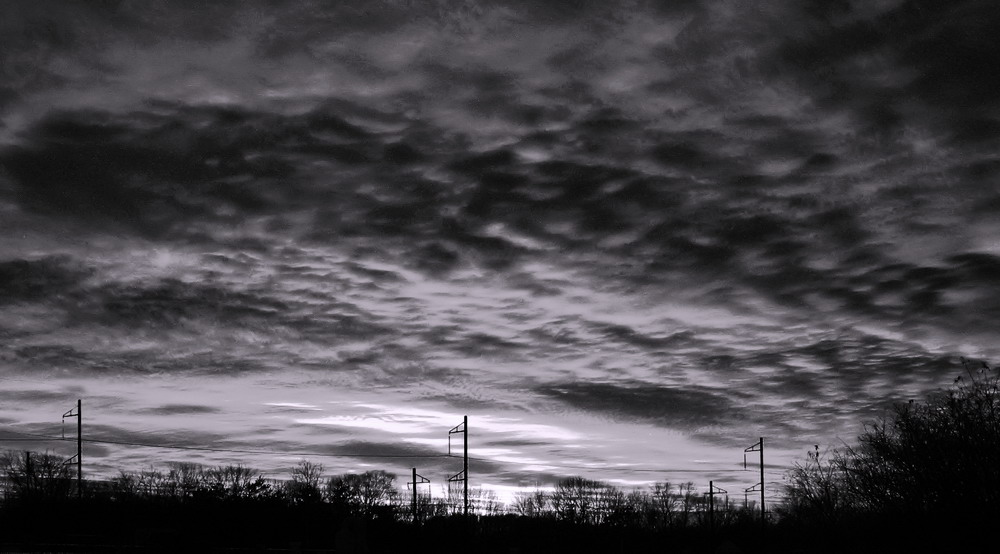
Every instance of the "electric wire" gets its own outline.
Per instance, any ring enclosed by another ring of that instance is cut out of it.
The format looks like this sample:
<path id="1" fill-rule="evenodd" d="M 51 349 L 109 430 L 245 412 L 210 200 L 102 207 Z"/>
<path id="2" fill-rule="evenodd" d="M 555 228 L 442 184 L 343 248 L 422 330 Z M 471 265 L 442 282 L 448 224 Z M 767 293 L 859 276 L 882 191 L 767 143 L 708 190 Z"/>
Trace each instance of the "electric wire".
<path id="1" fill-rule="evenodd" d="M 380 453 L 329 453 L 302 451 L 289 451 L 285 452 L 271 450 L 227 448 L 165 444 L 95 438 L 83 438 L 82 442 L 88 443 L 163 449 L 171 450 L 213 452 L 217 453 L 312 457 L 370 459 L 441 459 L 452 458 L 461 459 L 461 455 L 439 454 L 402 454 Z M 557 469 L 569 469 L 587 471 L 611 471 L 619 473 L 651 473 L 668 474 L 703 473 L 712 469 L 678 469 L 635 467 L 601 467 L 551 462 L 499 462 L 493 459 L 469 456 L 470 461 L 489 463 L 501 463 L 511 465 L 531 465 Z M 20 431 L 7 431 L 24 437 L 0 437 L 1 442 L 33 442 L 52 441 L 63 442 L 76 440 L 60 437 Z M 768 463 L 768 470 L 788 470 L 794 466 Z"/>
<path id="2" fill-rule="evenodd" d="M 169 445 L 100 439 L 88 439 L 84 438 L 83 443 L 113 444 L 118 445 L 193 451 L 202 451 L 224 453 L 295 456 L 337 457 L 360 458 L 391 458 L 412 459 L 445 458 L 450 457 L 445 454 L 436 455 L 404 454 L 339 453 L 297 452 L 293 451 L 285 452 L 266 450 L 244 449 L 235 449 L 173 445 Z"/>
<path id="3" fill-rule="evenodd" d="M 94 438 L 83 438 L 82 443 L 109 444 L 115 445 L 190 451 L 201 451 L 223 453 L 292 456 L 340 457 L 351 458 L 389 458 L 412 459 L 450 458 L 447 454 L 430 455 L 426 454 L 357 453 L 331 453 L 292 451 L 282 451 L 191 446 L 171 444 L 162 444 Z M 9 431 L 26 436 L 22 438 L 14 437 L 2 437 L 0 441 L 53 441 L 60 442 L 75 441 L 75 439 L 17 431 Z"/>
<path id="4" fill-rule="evenodd" d="M 297 451 L 284 452 L 269 450 L 208 447 L 162 444 L 105 439 L 83 438 L 84 443 L 104 444 L 173 450 L 213 452 L 217 453 L 312 457 L 371 459 L 441 459 L 450 458 L 461 459 L 460 455 L 436 454 L 344 453 L 328 453 Z M 521 462 L 500 462 L 492 459 L 469 456 L 470 461 L 489 463 L 503 463 L 511 465 L 532 465 L 556 469 L 569 469 L 587 471 L 612 471 L 620 473 L 651 473 L 668 474 L 705 473 L 705 469 L 679 469 L 628 467 L 602 467 L 542 462 L 527 463 Z M 24 432 L 13 431 L 27 436 L 23 438 L 3 437 L 0 441 L 14 442 L 71 441 L 75 440 Z M 784 469 L 783 466 L 774 469 Z"/>

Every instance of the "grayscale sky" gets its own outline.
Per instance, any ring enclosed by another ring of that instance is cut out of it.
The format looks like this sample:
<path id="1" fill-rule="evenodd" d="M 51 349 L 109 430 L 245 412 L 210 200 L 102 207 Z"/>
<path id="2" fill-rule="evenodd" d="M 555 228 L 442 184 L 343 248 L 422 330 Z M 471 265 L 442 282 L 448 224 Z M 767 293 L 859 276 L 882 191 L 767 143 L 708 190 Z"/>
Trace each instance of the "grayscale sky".
<path id="1" fill-rule="evenodd" d="M 447 457 L 447 430 L 470 417 L 473 486 L 542 486 L 577 474 L 628 486 L 657 480 L 715 482 L 733 492 L 755 484 L 756 474 L 742 470 L 743 449 L 765 436 L 771 483 L 809 448 L 849 442 L 887 407 L 947 385 L 963 370 L 958 358 L 997 359 L 1000 307 L 1000 49 L 994 47 L 1000 12 L 990 1 L 951 1 L 396 2 L 3 2 L 0 9 L 0 437 L 61 435 L 61 414 L 82 400 L 87 443 L 85 472 L 92 477 L 178 461 L 245 463 L 279 476 L 303 457 L 325 464 L 329 473 L 382 468 L 405 476 L 413 465 L 438 485 L 462 465 Z M 7 441 L 0 446 L 71 452 L 67 443 Z M 156 449 L 144 443 L 216 450 Z"/>

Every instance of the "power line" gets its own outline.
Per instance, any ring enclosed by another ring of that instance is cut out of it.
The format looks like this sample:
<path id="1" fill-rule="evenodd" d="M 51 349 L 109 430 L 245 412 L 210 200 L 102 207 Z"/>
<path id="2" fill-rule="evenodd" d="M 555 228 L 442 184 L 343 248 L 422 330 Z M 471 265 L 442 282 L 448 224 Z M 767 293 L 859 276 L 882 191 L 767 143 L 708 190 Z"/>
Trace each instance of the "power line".
<path id="1" fill-rule="evenodd" d="M 593 466 L 573 465 L 543 462 L 497 462 L 491 459 L 472 457 L 468 458 L 475 461 L 527 465 L 532 465 L 556 468 L 561 469 L 570 469 L 604 471 L 621 472 L 637 472 L 641 473 L 645 472 L 656 473 L 694 473 L 701 474 L 712 470 L 704 469 L 677 469 L 655 468 L 641 468 L 622 466 L 608 467 L 610 466 Z M 770 465 L 767 467 L 776 467 L 780 469 L 789 469 L 794 466 L 780 466 Z"/>
<path id="2" fill-rule="evenodd" d="M 233 449 L 150 443 L 106 439 L 84 438 L 83 442 L 88 443 L 155 448 L 190 451 L 200 451 L 224 453 L 274 455 L 361 458 L 393 458 L 412 459 L 449 458 L 447 454 L 431 455 L 388 454 L 356 453 L 327 453 L 292 451 L 288 452 L 282 452 L 270 450 L 242 449 Z M 16 431 L 12 432 L 25 435 L 30 438 L 0 438 L 0 441 L 53 441 L 64 442 L 68 440 L 63 438 Z"/>
<path id="3" fill-rule="evenodd" d="M 448 454 L 426 455 L 363 453 L 325 453 L 298 451 L 284 452 L 269 450 L 202 447 L 171 444 L 162 444 L 106 439 L 85 438 L 83 442 L 90 443 L 165 449 L 172 450 L 213 452 L 219 453 L 325 457 L 338 458 L 350 458 L 419 459 L 437 459 L 462 457 Z M 591 471 L 611 471 L 615 472 L 672 474 L 683 473 L 704 473 L 706 469 L 675 469 L 632 467 L 621 466 L 613 467 L 604 467 L 540 462 L 498 462 L 492 459 L 469 456 L 469 460 L 481 462 L 500 463 L 511 465 L 534 465 L 562 469 L 569 469 Z M 26 436 L 26 438 L 0 438 L 0 441 L 19 442 L 65 441 L 68 439 L 17 431 L 11 431 Z"/>
<path id="4" fill-rule="evenodd" d="M 27 440 L 35 438 L 39 440 L 66 441 L 66 437 L 56 437 L 20 431 L 12 431 L 8 430 L 7 432 L 22 435 L 27 438 L 8 437 L 0 438 L 0 440 L 7 441 L 12 441 Z"/>
<path id="5" fill-rule="evenodd" d="M 295 452 L 283 452 L 267 450 L 239 449 L 231 449 L 174 445 L 169 445 L 110 440 L 106 439 L 85 439 L 85 442 L 131 446 L 169 449 L 226 453 L 277 455 L 300 456 L 335 457 L 364 458 L 392 458 L 415 459 L 438 458 L 448 458 L 447 454 L 433 455 L 385 454 L 339 453 Z"/>

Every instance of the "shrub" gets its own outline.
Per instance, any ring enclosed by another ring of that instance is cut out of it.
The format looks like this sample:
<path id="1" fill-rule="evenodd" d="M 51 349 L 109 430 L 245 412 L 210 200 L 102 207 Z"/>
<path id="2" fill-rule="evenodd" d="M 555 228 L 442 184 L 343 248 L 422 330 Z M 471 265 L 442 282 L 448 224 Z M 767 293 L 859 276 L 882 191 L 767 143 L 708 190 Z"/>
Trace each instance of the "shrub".
<path id="1" fill-rule="evenodd" d="M 899 521 L 984 521 L 1000 513 L 1000 376 L 984 363 L 974 371 L 963 358 L 966 374 L 957 378 L 950 389 L 929 396 L 926 401 L 897 404 L 889 417 L 868 425 L 858 439 L 858 444 L 823 460 L 816 451 L 806 465 L 798 465 L 788 473 L 786 514 L 801 518 L 829 521 L 850 514 L 877 514 Z"/>
<path id="2" fill-rule="evenodd" d="M 950 390 L 933 395 L 925 402 L 896 405 L 891 418 L 869 426 L 859 438 L 859 444 L 841 463 L 853 501 L 864 510 L 890 512 L 903 515 L 968 515 L 996 512 L 1000 495 L 1000 377 L 984 363 L 974 372 L 966 365 L 966 375 L 958 377 Z"/>

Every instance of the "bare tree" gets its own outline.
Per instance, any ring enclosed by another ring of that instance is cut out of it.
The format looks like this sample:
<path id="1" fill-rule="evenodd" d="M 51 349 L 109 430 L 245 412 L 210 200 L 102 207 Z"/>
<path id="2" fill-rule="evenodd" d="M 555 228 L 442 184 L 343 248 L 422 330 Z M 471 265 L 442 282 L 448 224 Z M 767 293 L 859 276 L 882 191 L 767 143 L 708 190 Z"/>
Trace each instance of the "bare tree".
<path id="1" fill-rule="evenodd" d="M 294 504 L 313 504 L 322 501 L 323 497 L 321 485 L 324 469 L 323 465 L 304 460 L 292 469 L 290 481 L 284 483 L 284 490 L 290 502 Z"/>
<path id="2" fill-rule="evenodd" d="M 9 451 L 0 456 L 0 467 L 9 485 L 9 494 L 15 499 L 28 501 L 65 499 L 69 496 L 71 489 L 71 471 L 62 458 L 47 452 L 42 454 L 25 451 L 21 452 Z"/>
<path id="3" fill-rule="evenodd" d="M 661 528 L 669 526 L 673 524 L 678 507 L 678 497 L 674 492 L 674 488 L 672 484 L 668 482 L 659 482 L 654 484 L 649 499 L 649 514 L 648 518 L 651 526 L 655 528 Z"/>
<path id="4" fill-rule="evenodd" d="M 122 470 L 111 482 L 111 489 L 116 499 L 168 497 L 173 497 L 174 485 L 168 477 L 161 472 L 151 469 L 130 473 Z"/>
<path id="5" fill-rule="evenodd" d="M 550 496 L 542 490 L 537 489 L 533 491 L 521 491 L 516 493 L 513 506 L 515 512 L 519 515 L 529 517 L 540 517 L 552 515 L 551 500 Z"/>
<path id="6" fill-rule="evenodd" d="M 688 482 L 678 486 L 677 496 L 679 503 L 679 522 L 682 526 L 686 526 L 692 523 L 692 516 L 697 509 L 699 503 L 699 499 L 695 492 L 694 483 Z"/>
<path id="7" fill-rule="evenodd" d="M 221 466 L 205 471 L 205 481 L 209 494 L 217 498 L 230 500 L 239 499 L 260 499 L 271 495 L 273 491 L 265 478 L 253 469 L 237 464 L 238 465 Z"/>
<path id="8" fill-rule="evenodd" d="M 610 485 L 600 481 L 591 480 L 581 477 L 570 477 L 559 482 L 551 496 L 552 509 L 557 518 L 575 523 L 599 524 L 604 522 L 608 515 L 610 506 L 620 502 L 622 493 Z"/>
<path id="9" fill-rule="evenodd" d="M 818 522 L 831 522 L 837 520 L 851 510 L 856 503 L 850 492 L 847 468 L 849 463 L 844 454 L 836 450 L 821 454 L 817 444 L 813 450 L 807 453 L 807 462 L 795 464 L 785 477 L 785 486 L 786 500 L 780 511 L 802 518 L 812 519 Z"/>
<path id="10" fill-rule="evenodd" d="M 479 487 L 469 490 L 470 504 L 474 512 L 479 515 L 492 516 L 503 514 L 505 511 L 505 507 L 495 492 L 491 490 Z"/>
<path id="11" fill-rule="evenodd" d="M 171 492 L 178 498 L 185 499 L 193 497 L 197 492 L 205 487 L 206 478 L 204 467 L 198 464 L 186 462 L 182 462 L 173 464 L 167 475 L 167 479 L 172 485 Z"/>
<path id="12" fill-rule="evenodd" d="M 371 516 L 381 512 L 394 510 L 399 503 L 399 493 L 394 486 L 396 475 L 380 470 L 356 474 L 344 474 L 331 477 L 326 484 L 325 491 L 326 500 L 332 503 L 341 505 L 360 515 Z"/>

